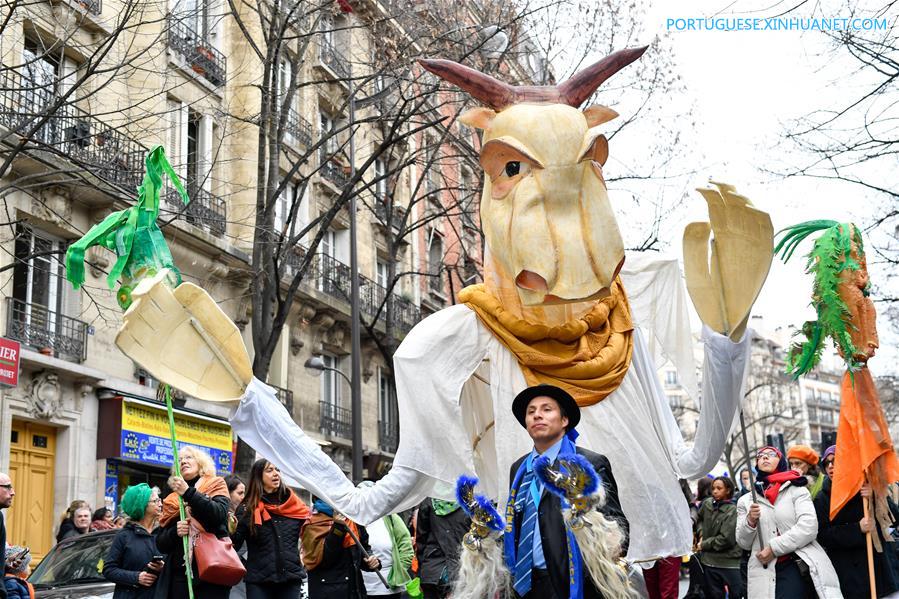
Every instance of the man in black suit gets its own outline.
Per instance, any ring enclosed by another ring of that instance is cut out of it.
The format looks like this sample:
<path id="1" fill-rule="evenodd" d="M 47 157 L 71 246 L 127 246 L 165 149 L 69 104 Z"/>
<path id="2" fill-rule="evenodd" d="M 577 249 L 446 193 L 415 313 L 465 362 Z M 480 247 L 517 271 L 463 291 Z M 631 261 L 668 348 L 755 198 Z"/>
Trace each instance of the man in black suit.
<path id="1" fill-rule="evenodd" d="M 593 465 L 605 488 L 606 500 L 600 510 L 608 519 L 617 521 L 624 537 L 621 554 L 627 553 L 628 522 L 620 506 L 616 485 L 608 459 L 604 456 L 572 445 L 574 436 L 570 433 L 580 420 L 580 411 L 574 399 L 563 389 L 550 385 L 538 385 L 524 390 L 513 400 L 513 413 L 534 441 L 534 449 L 516 461 L 511 468 L 511 488 L 510 500 L 515 499 L 509 508 L 514 510 L 514 535 L 515 561 L 510 565 L 516 594 L 524 599 L 568 599 L 570 589 L 568 539 L 563 517 L 560 497 L 547 491 L 533 473 L 530 465 L 537 456 L 547 455 L 554 463 L 561 452 L 575 450 Z M 580 573 L 584 599 L 599 599 L 602 595 L 592 582 L 584 566 Z"/>
<path id="2" fill-rule="evenodd" d="M 8 474 L 0 472 L 0 509 L 5 509 L 11 507 L 15 493 L 11 479 Z M 2 548 L 4 563 L 5 565 L 6 541 L 6 533 L 5 518 L 0 513 L 0 548 Z M 0 583 L 0 599 L 6 599 L 7 593 L 5 586 Z"/>

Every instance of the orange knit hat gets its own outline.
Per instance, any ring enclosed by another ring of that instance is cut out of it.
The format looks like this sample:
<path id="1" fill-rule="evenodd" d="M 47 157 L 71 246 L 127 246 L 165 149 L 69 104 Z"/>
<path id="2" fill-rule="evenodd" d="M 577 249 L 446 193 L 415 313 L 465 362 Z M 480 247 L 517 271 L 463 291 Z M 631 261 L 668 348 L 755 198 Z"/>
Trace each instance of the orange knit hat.
<path id="1" fill-rule="evenodd" d="M 787 453 L 787 457 L 788 459 L 792 458 L 799 459 L 813 466 L 817 464 L 819 460 L 819 456 L 817 452 L 809 446 L 803 445 L 795 445 L 790 447 Z"/>

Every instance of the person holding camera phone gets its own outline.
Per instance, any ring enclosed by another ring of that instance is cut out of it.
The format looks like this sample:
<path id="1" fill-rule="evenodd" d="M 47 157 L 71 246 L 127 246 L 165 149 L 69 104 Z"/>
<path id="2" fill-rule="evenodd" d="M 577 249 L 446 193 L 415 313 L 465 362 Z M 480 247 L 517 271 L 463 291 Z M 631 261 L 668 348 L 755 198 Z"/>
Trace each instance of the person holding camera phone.
<path id="1" fill-rule="evenodd" d="M 103 576 L 108 580 L 116 584 L 113 599 L 149 599 L 154 596 L 156 581 L 164 565 L 164 557 L 157 548 L 155 536 L 151 533 L 160 515 L 162 506 L 158 489 L 150 488 L 146 483 L 130 486 L 124 493 L 120 508 L 130 519 L 117 534 L 104 561 Z"/>
<path id="2" fill-rule="evenodd" d="M 11 545 L 6 548 L 5 572 L 4 579 L 4 587 L 6 591 L 6 596 L 10 599 L 31 599 L 34 595 L 34 587 L 26 580 L 28 573 L 28 568 L 32 558 L 29 548 L 15 545 Z"/>

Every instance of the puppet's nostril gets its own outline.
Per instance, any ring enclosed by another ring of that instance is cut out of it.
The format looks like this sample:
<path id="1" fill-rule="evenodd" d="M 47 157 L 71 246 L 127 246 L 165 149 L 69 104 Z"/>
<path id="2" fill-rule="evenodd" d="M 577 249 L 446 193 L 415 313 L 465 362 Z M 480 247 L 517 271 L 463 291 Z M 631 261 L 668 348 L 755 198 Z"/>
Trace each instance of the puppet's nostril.
<path id="1" fill-rule="evenodd" d="M 516 286 L 527 290 L 546 293 L 548 290 L 548 286 L 546 280 L 541 276 L 531 271 L 526 270 L 522 270 L 515 279 Z"/>

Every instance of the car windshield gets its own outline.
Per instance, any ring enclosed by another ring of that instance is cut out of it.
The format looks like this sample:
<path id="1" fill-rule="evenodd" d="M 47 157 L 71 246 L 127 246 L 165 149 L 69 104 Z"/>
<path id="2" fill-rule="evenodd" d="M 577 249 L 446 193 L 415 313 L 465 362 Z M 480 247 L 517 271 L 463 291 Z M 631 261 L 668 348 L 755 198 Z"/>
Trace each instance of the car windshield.
<path id="1" fill-rule="evenodd" d="M 28 580 L 36 586 L 58 586 L 83 582 L 104 580 L 102 574 L 103 562 L 115 536 L 111 534 L 90 534 L 71 541 L 64 541 L 53 548 L 32 573 Z"/>

